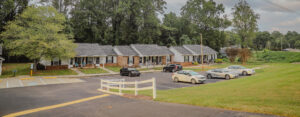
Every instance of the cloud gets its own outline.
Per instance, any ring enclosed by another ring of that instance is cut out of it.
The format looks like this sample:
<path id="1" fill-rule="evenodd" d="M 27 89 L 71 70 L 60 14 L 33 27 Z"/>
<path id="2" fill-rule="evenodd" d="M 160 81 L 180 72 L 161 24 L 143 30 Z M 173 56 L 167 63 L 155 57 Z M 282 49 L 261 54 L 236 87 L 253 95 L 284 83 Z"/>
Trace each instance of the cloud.
<path id="1" fill-rule="evenodd" d="M 282 22 L 278 25 L 282 26 L 292 26 L 299 25 L 300 23 L 300 17 L 297 18 L 293 20 L 290 20 Z"/>

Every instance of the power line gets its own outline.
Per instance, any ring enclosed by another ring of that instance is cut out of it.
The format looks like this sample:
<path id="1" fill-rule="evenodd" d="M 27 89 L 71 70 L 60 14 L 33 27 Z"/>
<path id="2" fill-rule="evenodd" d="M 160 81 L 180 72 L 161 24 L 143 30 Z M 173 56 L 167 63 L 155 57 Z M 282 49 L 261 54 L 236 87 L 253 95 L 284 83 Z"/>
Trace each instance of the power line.
<path id="1" fill-rule="evenodd" d="M 298 12 L 288 8 L 280 5 L 272 2 L 273 1 L 267 0 L 261 0 L 264 1 L 275 7 L 282 9 L 289 12 L 295 13 L 299 15 L 300 15 L 300 13 L 298 13 Z"/>

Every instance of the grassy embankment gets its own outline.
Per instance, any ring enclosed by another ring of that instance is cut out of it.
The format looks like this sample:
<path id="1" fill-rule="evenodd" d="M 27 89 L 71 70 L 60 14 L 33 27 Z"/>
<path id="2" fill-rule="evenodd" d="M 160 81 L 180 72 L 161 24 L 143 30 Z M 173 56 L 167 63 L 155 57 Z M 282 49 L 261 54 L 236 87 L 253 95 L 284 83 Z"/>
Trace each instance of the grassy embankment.
<path id="1" fill-rule="evenodd" d="M 258 70 L 256 75 L 245 78 L 238 79 L 221 82 L 193 87 L 184 88 L 158 91 L 158 96 L 157 100 L 159 101 L 177 103 L 187 104 L 199 106 L 222 108 L 232 110 L 236 110 L 249 112 L 253 112 L 295 117 L 300 115 L 300 64 L 282 63 L 275 63 L 273 64 L 268 64 L 268 67 L 263 69 Z"/>
<path id="2" fill-rule="evenodd" d="M 4 63 L 2 66 L 2 75 L 0 77 L 1 78 L 13 77 L 13 70 L 17 70 L 16 75 L 16 76 L 25 75 L 30 75 L 30 63 Z M 60 75 L 77 75 L 77 73 L 71 70 L 67 69 L 65 70 L 38 70 L 38 71 L 33 73 L 33 76 L 43 76 Z"/>

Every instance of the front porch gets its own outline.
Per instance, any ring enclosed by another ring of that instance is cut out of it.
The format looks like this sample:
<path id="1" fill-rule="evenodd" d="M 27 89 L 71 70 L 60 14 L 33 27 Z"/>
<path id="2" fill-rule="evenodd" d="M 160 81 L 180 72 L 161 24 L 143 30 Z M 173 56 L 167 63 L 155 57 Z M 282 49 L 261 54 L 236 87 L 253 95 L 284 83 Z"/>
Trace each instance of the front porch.
<path id="1" fill-rule="evenodd" d="M 70 59 L 69 67 L 71 68 L 73 67 L 77 68 L 75 67 L 87 68 L 91 68 L 107 66 L 107 65 L 109 66 L 113 66 L 114 64 L 113 59 L 114 61 L 113 57 L 109 58 L 105 56 L 95 56 L 91 57 L 75 57 Z"/>

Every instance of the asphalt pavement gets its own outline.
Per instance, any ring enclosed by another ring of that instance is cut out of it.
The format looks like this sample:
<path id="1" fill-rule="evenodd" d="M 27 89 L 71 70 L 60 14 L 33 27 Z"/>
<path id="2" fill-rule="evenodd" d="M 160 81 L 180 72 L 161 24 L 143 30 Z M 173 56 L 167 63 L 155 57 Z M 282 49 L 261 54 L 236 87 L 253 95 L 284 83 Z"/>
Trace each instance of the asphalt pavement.
<path id="1" fill-rule="evenodd" d="M 162 90 L 175 88 L 186 87 L 201 85 L 206 85 L 204 84 L 198 84 L 194 85 L 189 83 L 174 83 L 171 79 L 171 73 L 155 72 L 153 73 L 144 73 L 139 77 L 129 77 L 117 75 L 88 78 L 82 78 L 85 82 L 62 84 L 45 85 L 28 87 L 23 87 L 0 89 L 0 116 L 8 115 L 14 113 L 23 112 L 21 116 L 30 117 L 41 117 L 47 116 L 64 117 L 68 116 L 77 117 L 138 117 L 142 116 L 147 117 L 159 116 L 166 117 L 208 117 L 268 117 L 273 115 L 268 115 L 252 113 L 232 111 L 220 109 L 209 108 L 194 106 L 179 104 L 164 103 L 160 102 L 145 100 L 131 99 L 114 95 L 110 95 L 106 97 L 91 99 L 93 100 L 85 100 L 87 98 L 104 94 L 98 91 L 100 79 L 124 79 L 127 81 L 143 80 L 152 78 L 156 78 L 157 84 L 157 89 Z M 224 79 L 208 79 L 206 83 L 212 83 L 222 81 Z M 39 111 L 29 113 L 25 112 L 32 112 L 32 108 Z M 79 103 L 78 100 L 84 100 L 84 101 Z M 52 106 L 54 105 L 61 105 L 59 106 Z M 68 104 L 67 106 L 63 104 Z"/>

